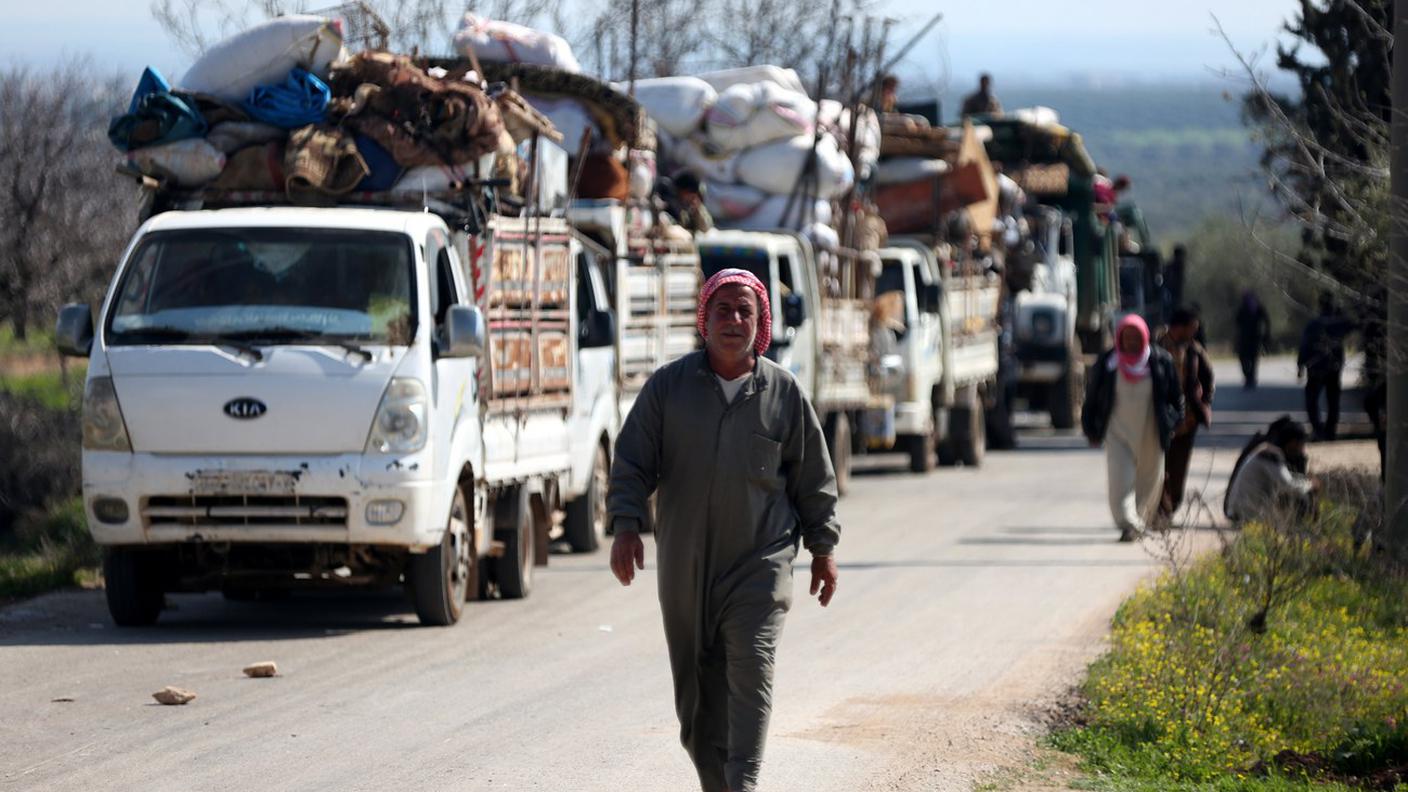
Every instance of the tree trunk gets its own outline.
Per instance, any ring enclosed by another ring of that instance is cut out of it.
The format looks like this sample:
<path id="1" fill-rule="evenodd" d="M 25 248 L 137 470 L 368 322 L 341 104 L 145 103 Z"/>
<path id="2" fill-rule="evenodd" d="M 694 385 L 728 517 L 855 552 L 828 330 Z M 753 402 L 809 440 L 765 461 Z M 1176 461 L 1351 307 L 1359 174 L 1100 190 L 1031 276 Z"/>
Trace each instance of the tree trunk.
<path id="1" fill-rule="evenodd" d="M 1408 326 L 1408 121 L 1404 115 L 1408 110 L 1408 47 L 1395 47 L 1392 56 L 1391 94 L 1392 98 L 1390 248 L 1388 282 L 1387 348 L 1385 366 L 1387 381 L 1387 432 L 1385 469 L 1385 540 L 1400 561 L 1408 563 L 1408 432 L 1408 338 L 1404 333 Z M 1395 0 L 1393 32 L 1397 41 L 1408 42 L 1408 0 Z"/>

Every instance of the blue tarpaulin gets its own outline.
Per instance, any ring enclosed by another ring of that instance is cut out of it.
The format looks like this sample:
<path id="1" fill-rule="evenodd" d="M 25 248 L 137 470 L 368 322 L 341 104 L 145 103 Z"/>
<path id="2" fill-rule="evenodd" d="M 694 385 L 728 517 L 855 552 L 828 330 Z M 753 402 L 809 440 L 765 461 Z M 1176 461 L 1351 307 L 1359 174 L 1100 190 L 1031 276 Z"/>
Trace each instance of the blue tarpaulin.
<path id="1" fill-rule="evenodd" d="M 327 105 L 331 97 L 330 89 L 320 78 L 296 66 L 282 83 L 275 85 L 263 85 L 255 87 L 244 104 L 244 108 L 252 118 L 258 121 L 283 128 L 292 129 L 321 122 L 325 119 Z"/>
<path id="2" fill-rule="evenodd" d="M 122 152 L 205 135 L 208 126 L 199 112 L 185 101 L 170 92 L 170 84 L 155 70 L 149 67 L 143 73 L 131 99 L 127 113 L 112 120 L 108 130 L 109 140 Z"/>

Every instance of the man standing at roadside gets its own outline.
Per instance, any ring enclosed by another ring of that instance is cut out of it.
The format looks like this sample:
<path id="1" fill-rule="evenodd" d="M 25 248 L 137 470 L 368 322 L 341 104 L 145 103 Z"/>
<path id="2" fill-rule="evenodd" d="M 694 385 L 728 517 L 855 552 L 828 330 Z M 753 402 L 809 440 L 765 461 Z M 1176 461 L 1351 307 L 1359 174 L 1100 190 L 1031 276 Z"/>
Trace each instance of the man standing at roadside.
<path id="1" fill-rule="evenodd" d="M 1314 433 L 1314 440 L 1336 440 L 1339 417 L 1342 373 L 1345 365 L 1345 338 L 1352 329 L 1352 323 L 1338 310 L 1332 293 L 1324 292 L 1319 297 L 1319 315 L 1308 323 L 1303 333 L 1297 363 L 1298 377 L 1306 377 L 1305 392 L 1306 411 Z M 1327 412 L 1322 422 L 1320 411 L 1320 394 L 1325 393 Z"/>
<path id="2" fill-rule="evenodd" d="M 835 594 L 838 574 L 832 551 L 839 538 L 834 473 L 816 414 L 790 373 L 762 356 L 771 341 L 771 317 L 765 285 L 749 271 L 725 268 L 709 279 L 700 292 L 697 326 L 706 346 L 660 369 L 647 381 L 618 438 L 607 500 L 615 536 L 611 554 L 611 569 L 622 585 L 631 585 L 637 568 L 644 569 L 644 546 L 639 534 L 652 492 L 658 496 L 656 528 L 658 586 L 683 744 L 696 767 L 703 792 L 755 792 L 771 710 L 775 651 L 792 595 L 792 567 L 799 541 L 812 553 L 810 590 L 825 607 Z"/>
<path id="3" fill-rule="evenodd" d="M 1160 343 L 1171 355 L 1184 397 L 1185 413 L 1181 422 L 1176 425 L 1166 453 L 1164 488 L 1160 509 L 1161 517 L 1172 518 L 1182 503 L 1195 436 L 1199 426 L 1211 426 L 1214 386 L 1213 369 L 1203 347 L 1196 339 L 1201 322 L 1197 312 L 1181 306 L 1172 313 L 1169 326 Z"/>

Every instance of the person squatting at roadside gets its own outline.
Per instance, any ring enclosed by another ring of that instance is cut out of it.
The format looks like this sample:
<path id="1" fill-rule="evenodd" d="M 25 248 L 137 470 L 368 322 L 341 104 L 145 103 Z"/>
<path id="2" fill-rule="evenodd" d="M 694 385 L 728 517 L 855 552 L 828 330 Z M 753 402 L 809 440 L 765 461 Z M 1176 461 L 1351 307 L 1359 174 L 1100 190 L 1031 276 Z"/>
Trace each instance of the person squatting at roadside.
<path id="1" fill-rule="evenodd" d="M 1289 420 L 1281 420 L 1273 424 L 1261 441 L 1245 452 L 1235 467 L 1227 488 L 1224 513 L 1237 523 L 1275 516 L 1279 507 L 1291 506 L 1296 514 L 1303 517 L 1311 512 L 1318 487 L 1317 481 L 1305 473 L 1306 442 L 1309 436 L 1302 424 Z"/>
<path id="2" fill-rule="evenodd" d="M 1170 354 L 1184 397 L 1185 415 L 1176 427 L 1165 458 L 1165 479 L 1160 515 L 1171 519 L 1182 504 L 1194 442 L 1199 426 L 1210 427 L 1215 384 L 1213 370 L 1204 348 L 1195 339 L 1201 323 L 1198 314 L 1189 308 L 1181 307 L 1172 312 L 1168 326 L 1159 345 Z"/>
<path id="3" fill-rule="evenodd" d="M 708 280 L 700 292 L 697 325 L 706 347 L 661 368 L 647 381 L 617 440 L 607 500 L 615 537 L 611 553 L 612 572 L 626 586 L 645 562 L 640 527 L 646 523 L 649 498 L 655 492 L 658 590 L 672 671 L 681 742 L 694 763 L 703 792 L 752 792 L 756 790 L 771 709 L 774 659 L 785 616 L 792 600 L 792 569 L 800 541 L 812 554 L 810 591 L 826 607 L 836 592 L 838 572 L 832 553 L 841 532 L 834 512 L 838 489 L 818 418 L 791 373 L 762 356 L 771 341 L 771 316 L 764 284 L 745 269 L 723 269 Z"/>
<path id="4" fill-rule="evenodd" d="M 1184 397 L 1169 353 L 1151 344 L 1147 324 L 1140 316 L 1131 313 L 1120 320 L 1116 330 L 1115 347 L 1102 353 L 1089 374 L 1082 416 L 1082 430 L 1092 446 L 1106 446 L 1109 506 L 1123 542 L 1133 541 L 1146 527 L 1146 522 L 1158 507 L 1162 493 L 1164 458 L 1174 431 L 1184 415 Z"/>

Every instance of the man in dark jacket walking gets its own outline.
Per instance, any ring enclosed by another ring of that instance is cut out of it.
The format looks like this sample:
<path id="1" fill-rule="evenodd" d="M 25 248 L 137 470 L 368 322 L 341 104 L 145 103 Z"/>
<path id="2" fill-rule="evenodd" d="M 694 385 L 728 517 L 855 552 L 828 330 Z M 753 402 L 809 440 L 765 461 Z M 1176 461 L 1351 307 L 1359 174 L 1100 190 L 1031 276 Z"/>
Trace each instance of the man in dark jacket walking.
<path id="1" fill-rule="evenodd" d="M 771 321 L 765 286 L 745 270 L 725 269 L 713 275 L 701 290 L 698 326 L 707 346 L 660 369 L 647 381 L 618 438 L 607 500 L 615 535 L 610 566 L 621 584 L 629 586 L 645 558 L 640 534 L 652 492 L 658 495 L 656 530 L 658 587 L 673 677 L 681 740 L 696 767 L 703 792 L 752 792 L 756 789 L 771 708 L 775 651 L 792 595 L 792 569 L 799 541 L 812 553 L 810 590 L 825 607 L 836 592 L 837 568 L 831 553 L 840 536 L 835 513 L 837 490 L 830 458 L 815 412 L 791 374 L 762 355 L 770 343 Z"/>
<path id="2" fill-rule="evenodd" d="M 1339 312 L 1331 293 L 1323 292 L 1319 299 L 1320 314 L 1308 323 L 1303 333 L 1297 362 L 1298 376 L 1306 376 L 1305 395 L 1306 409 L 1316 440 L 1335 440 L 1339 416 L 1342 374 L 1345 363 L 1344 339 L 1354 327 L 1349 319 Z M 1321 421 L 1320 398 L 1321 392 L 1325 393 L 1327 412 L 1325 419 Z"/>
<path id="3" fill-rule="evenodd" d="M 1200 323 L 1200 317 L 1190 308 L 1180 307 L 1171 314 L 1169 326 L 1159 344 L 1169 353 L 1184 397 L 1185 414 L 1174 430 L 1166 452 L 1164 490 L 1160 510 L 1162 517 L 1172 518 L 1182 503 L 1195 437 L 1199 426 L 1209 427 L 1211 423 L 1214 388 L 1213 369 L 1203 347 L 1195 339 Z"/>
<path id="4" fill-rule="evenodd" d="M 1270 340 L 1270 322 L 1268 313 L 1252 290 L 1248 289 L 1243 292 L 1242 300 L 1235 315 L 1236 335 L 1235 345 L 1244 377 L 1244 386 L 1248 389 L 1255 389 L 1257 385 L 1259 357 L 1266 348 Z"/>

